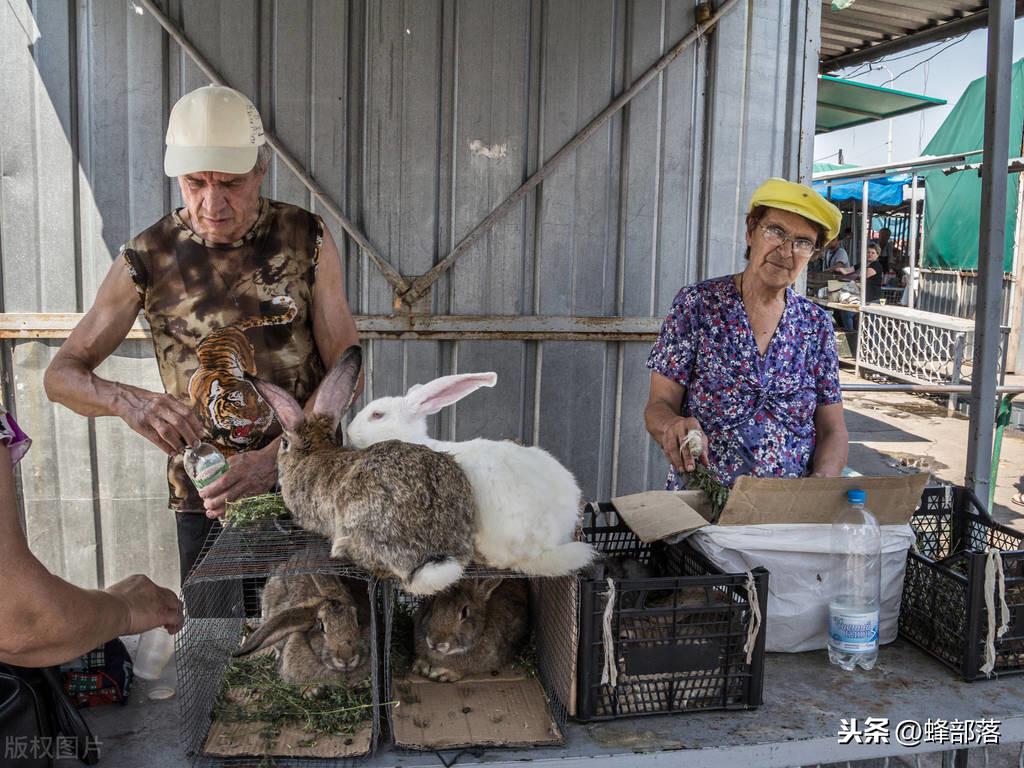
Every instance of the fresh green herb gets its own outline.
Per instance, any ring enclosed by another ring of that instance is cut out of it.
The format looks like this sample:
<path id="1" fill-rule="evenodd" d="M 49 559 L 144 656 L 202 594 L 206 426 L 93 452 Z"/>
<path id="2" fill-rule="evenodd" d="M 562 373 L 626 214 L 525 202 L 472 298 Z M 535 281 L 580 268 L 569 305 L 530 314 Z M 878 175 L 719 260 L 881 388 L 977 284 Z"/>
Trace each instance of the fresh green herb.
<path id="1" fill-rule="evenodd" d="M 301 728 L 314 738 L 318 735 L 352 735 L 370 723 L 372 715 L 372 683 L 370 678 L 350 686 L 344 684 L 322 685 L 318 696 L 309 699 L 303 696 L 304 686 L 284 684 L 277 674 L 276 662 L 271 654 L 263 654 L 234 660 L 225 671 L 223 687 L 214 706 L 214 718 L 223 722 L 263 723 L 259 734 L 270 748 L 280 734 L 282 726 L 289 725 Z"/>
<path id="2" fill-rule="evenodd" d="M 280 518 L 289 514 L 280 493 L 269 493 L 244 498 L 227 502 L 225 520 L 233 522 L 254 522 L 263 520 Z"/>

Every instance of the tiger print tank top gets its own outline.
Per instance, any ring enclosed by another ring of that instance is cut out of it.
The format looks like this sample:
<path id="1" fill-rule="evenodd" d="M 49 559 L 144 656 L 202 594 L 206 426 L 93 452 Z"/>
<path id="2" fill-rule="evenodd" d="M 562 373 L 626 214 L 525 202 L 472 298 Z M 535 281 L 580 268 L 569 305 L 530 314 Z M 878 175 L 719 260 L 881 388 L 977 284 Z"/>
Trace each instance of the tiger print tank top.
<path id="1" fill-rule="evenodd" d="M 303 404 L 324 377 L 324 366 L 314 342 L 312 326 L 312 293 L 324 226 L 319 216 L 292 205 L 261 198 L 258 219 L 243 239 L 227 244 L 207 242 L 187 225 L 182 209 L 174 211 L 124 245 L 121 251 L 142 301 L 144 313 L 150 327 L 161 380 L 166 392 L 192 406 L 203 427 L 204 437 L 226 455 L 264 446 L 281 432 L 272 414 L 245 376 L 254 375 L 283 387 Z M 181 453 L 169 458 L 167 467 L 171 509 L 182 512 L 203 512 L 203 502 L 184 471 Z"/>

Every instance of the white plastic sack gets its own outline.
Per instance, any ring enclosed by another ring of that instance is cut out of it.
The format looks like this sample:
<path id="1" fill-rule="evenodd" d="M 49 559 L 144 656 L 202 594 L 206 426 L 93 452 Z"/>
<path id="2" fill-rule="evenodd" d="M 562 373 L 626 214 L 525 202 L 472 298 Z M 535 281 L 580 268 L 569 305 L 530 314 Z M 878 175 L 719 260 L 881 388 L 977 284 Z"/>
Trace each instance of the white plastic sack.
<path id="1" fill-rule="evenodd" d="M 770 652 L 798 652 L 827 648 L 828 604 L 830 599 L 831 545 L 831 526 L 814 524 L 776 524 L 739 526 L 708 526 L 693 533 L 688 540 L 715 565 L 728 573 L 742 572 L 763 565 L 770 573 L 766 626 L 766 650 Z M 882 568 L 881 609 L 879 635 L 881 644 L 891 643 L 896 638 L 907 552 L 916 539 L 909 525 L 882 526 Z"/>

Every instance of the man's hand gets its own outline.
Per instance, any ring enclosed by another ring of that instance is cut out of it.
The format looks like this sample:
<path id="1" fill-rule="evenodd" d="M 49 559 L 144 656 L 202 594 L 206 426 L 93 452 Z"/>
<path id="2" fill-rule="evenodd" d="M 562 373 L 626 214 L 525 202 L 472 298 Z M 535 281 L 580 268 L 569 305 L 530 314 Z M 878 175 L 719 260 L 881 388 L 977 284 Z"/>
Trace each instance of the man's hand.
<path id="1" fill-rule="evenodd" d="M 201 426 L 191 407 L 170 395 L 153 392 L 134 387 L 123 386 L 119 394 L 116 412 L 131 428 L 169 455 L 179 452 L 188 445 L 193 445 L 201 439 Z"/>
<path id="2" fill-rule="evenodd" d="M 136 634 L 162 626 L 173 634 L 180 630 L 183 624 L 183 614 L 181 602 L 173 592 L 157 585 L 144 575 L 134 574 L 108 587 L 105 591 L 117 598 L 126 606 L 128 616 L 125 630 L 120 634 Z"/>
<path id="3" fill-rule="evenodd" d="M 685 444 L 686 435 L 692 430 L 697 430 L 702 434 L 703 450 L 699 460 L 706 466 L 708 462 L 707 438 L 697 420 L 692 417 L 679 417 L 665 426 L 659 441 L 664 454 L 673 467 L 678 471 L 692 472 L 695 468 L 695 463 L 689 449 Z"/>
<path id="4" fill-rule="evenodd" d="M 199 491 L 208 518 L 222 518 L 226 510 L 226 502 L 270 491 L 277 480 L 277 457 L 279 440 L 275 440 L 263 449 L 241 453 L 228 457 L 229 470 L 214 482 Z"/>

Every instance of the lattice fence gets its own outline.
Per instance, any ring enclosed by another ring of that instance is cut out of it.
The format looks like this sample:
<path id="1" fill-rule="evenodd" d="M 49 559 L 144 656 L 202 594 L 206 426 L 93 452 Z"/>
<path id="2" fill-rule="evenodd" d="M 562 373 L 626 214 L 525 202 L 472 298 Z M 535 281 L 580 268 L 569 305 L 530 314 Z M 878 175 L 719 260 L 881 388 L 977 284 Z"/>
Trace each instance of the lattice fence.
<path id="1" fill-rule="evenodd" d="M 913 310 L 890 308 L 862 307 L 860 313 L 860 327 L 858 337 L 857 362 L 858 369 L 867 369 L 901 380 L 922 384 L 965 384 L 970 382 L 974 352 L 974 322 Z M 1009 327 L 1003 326 L 1000 333 L 999 374 L 1001 383 L 1005 376 L 1005 364 Z M 956 398 L 954 394 L 950 399 L 950 408 L 955 407 Z"/>

